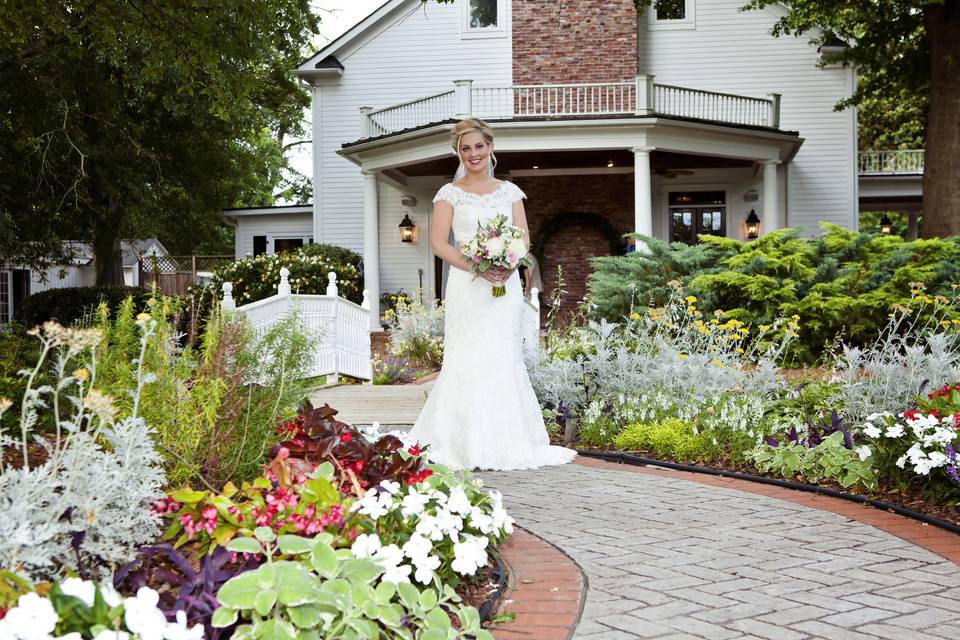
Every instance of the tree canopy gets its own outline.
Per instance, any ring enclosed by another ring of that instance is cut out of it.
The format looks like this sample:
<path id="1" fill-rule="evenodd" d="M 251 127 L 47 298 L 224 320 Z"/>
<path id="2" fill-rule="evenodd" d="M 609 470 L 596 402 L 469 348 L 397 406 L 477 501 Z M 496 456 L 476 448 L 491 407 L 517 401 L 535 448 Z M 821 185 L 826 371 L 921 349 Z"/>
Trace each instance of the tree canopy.
<path id="1" fill-rule="evenodd" d="M 299 61 L 319 24 L 307 0 L 185 0 L 174 4 L 145 0 L 68 0 L 54 3 L 8 2 L 0 16 L 0 160 L 0 266 L 15 264 L 42 267 L 60 256 L 63 238 L 93 242 L 100 284 L 119 281 L 119 238 L 157 235 L 174 252 L 186 252 L 218 235 L 224 207 L 272 203 L 279 191 L 295 198 L 308 194 L 308 182 L 291 175 L 284 156 L 283 139 L 302 134 L 303 111 L 310 99 L 288 72 Z"/>

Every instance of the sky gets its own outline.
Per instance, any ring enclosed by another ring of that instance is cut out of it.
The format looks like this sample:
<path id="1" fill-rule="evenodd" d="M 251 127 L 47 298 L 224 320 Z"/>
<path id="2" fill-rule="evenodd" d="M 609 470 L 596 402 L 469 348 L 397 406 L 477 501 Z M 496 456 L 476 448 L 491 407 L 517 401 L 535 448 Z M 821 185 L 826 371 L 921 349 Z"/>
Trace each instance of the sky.
<path id="1" fill-rule="evenodd" d="M 320 32 L 313 45 L 314 52 L 320 49 L 359 22 L 382 4 L 386 0 L 314 0 L 310 3 L 314 10 L 321 17 Z M 291 153 L 291 163 L 294 168 L 308 177 L 312 177 L 312 149 L 310 144 L 294 146 L 295 151 Z M 308 109 L 303 116 L 308 120 L 307 130 L 310 130 L 309 123 L 310 113 Z M 278 204 L 301 204 L 293 203 L 278 202 Z"/>

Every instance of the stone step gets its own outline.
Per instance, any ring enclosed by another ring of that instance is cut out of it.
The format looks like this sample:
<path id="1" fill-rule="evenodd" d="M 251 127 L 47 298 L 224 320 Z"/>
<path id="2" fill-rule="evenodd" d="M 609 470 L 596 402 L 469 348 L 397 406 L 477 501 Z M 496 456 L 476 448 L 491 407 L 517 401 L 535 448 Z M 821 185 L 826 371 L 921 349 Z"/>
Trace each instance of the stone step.
<path id="1" fill-rule="evenodd" d="M 413 385 L 341 385 L 316 389 L 307 396 L 314 406 L 329 405 L 338 411 L 337 419 L 351 424 L 362 425 L 377 422 L 383 425 L 412 425 L 416 420 L 433 385 L 432 381 L 423 384 Z"/>

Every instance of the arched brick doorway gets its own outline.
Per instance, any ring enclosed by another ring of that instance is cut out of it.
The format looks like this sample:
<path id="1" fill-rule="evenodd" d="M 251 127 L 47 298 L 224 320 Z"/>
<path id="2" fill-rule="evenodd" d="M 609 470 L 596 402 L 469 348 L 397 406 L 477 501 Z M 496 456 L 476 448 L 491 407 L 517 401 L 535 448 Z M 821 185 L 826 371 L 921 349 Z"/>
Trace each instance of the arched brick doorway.
<path id="1" fill-rule="evenodd" d="M 558 319 L 565 324 L 587 292 L 587 280 L 593 269 L 590 259 L 594 257 L 623 253 L 623 243 L 619 234 L 607 218 L 595 214 L 578 212 L 565 212 L 553 216 L 543 222 L 531 248 L 540 263 L 544 289 L 541 299 L 545 309 L 550 305 L 556 294 L 558 266 L 562 266 L 563 282 Z"/>

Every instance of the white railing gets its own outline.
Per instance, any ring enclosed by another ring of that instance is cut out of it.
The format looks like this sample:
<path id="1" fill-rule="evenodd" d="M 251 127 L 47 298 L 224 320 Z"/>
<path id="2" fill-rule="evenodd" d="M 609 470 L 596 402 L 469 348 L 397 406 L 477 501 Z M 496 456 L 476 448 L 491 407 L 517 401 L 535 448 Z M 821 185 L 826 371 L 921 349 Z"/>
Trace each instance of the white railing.
<path id="1" fill-rule="evenodd" d="M 459 119 L 472 115 L 491 120 L 503 120 L 517 118 L 582 117 L 636 115 L 661 115 L 682 117 L 722 123 L 779 128 L 780 95 L 771 93 L 769 98 L 757 98 L 653 83 L 653 75 L 638 75 L 633 82 L 497 86 L 474 87 L 471 80 L 454 81 L 454 90 L 375 110 L 368 107 L 361 107 L 363 137 L 378 136 L 452 119 Z"/>
<path id="2" fill-rule="evenodd" d="M 667 85 L 654 84 L 653 93 L 653 111 L 657 113 L 689 118 L 736 124 L 773 127 L 778 126 L 775 104 L 776 98 L 769 100 Z"/>
<path id="3" fill-rule="evenodd" d="M 296 310 L 301 328 L 313 347 L 313 357 L 307 376 L 327 376 L 327 383 L 336 382 L 341 374 L 365 380 L 372 379 L 370 331 L 370 317 L 368 292 L 364 291 L 363 305 L 358 305 L 339 296 L 335 272 L 329 272 L 326 295 L 310 295 L 292 294 L 288 279 L 289 269 L 281 268 L 277 295 L 238 307 L 232 296 L 232 283 L 224 283 L 221 307 L 224 312 L 240 313 L 247 319 L 256 335 L 261 336 Z"/>
<path id="4" fill-rule="evenodd" d="M 361 109 L 364 114 L 364 137 L 374 137 L 419 126 L 433 122 L 438 122 L 451 118 L 455 108 L 454 101 L 455 91 L 448 91 L 394 105 L 376 110 L 371 110 L 365 107 Z"/>
<path id="5" fill-rule="evenodd" d="M 891 151 L 867 151 L 859 153 L 858 164 L 858 171 L 861 176 L 902 175 L 922 175 L 924 171 L 924 150 L 895 150 Z"/>
<path id="6" fill-rule="evenodd" d="M 521 325 L 522 347 L 525 353 L 535 349 L 539 343 L 540 333 L 540 313 L 539 288 L 532 287 L 529 300 L 525 299 L 523 306 Z"/>

